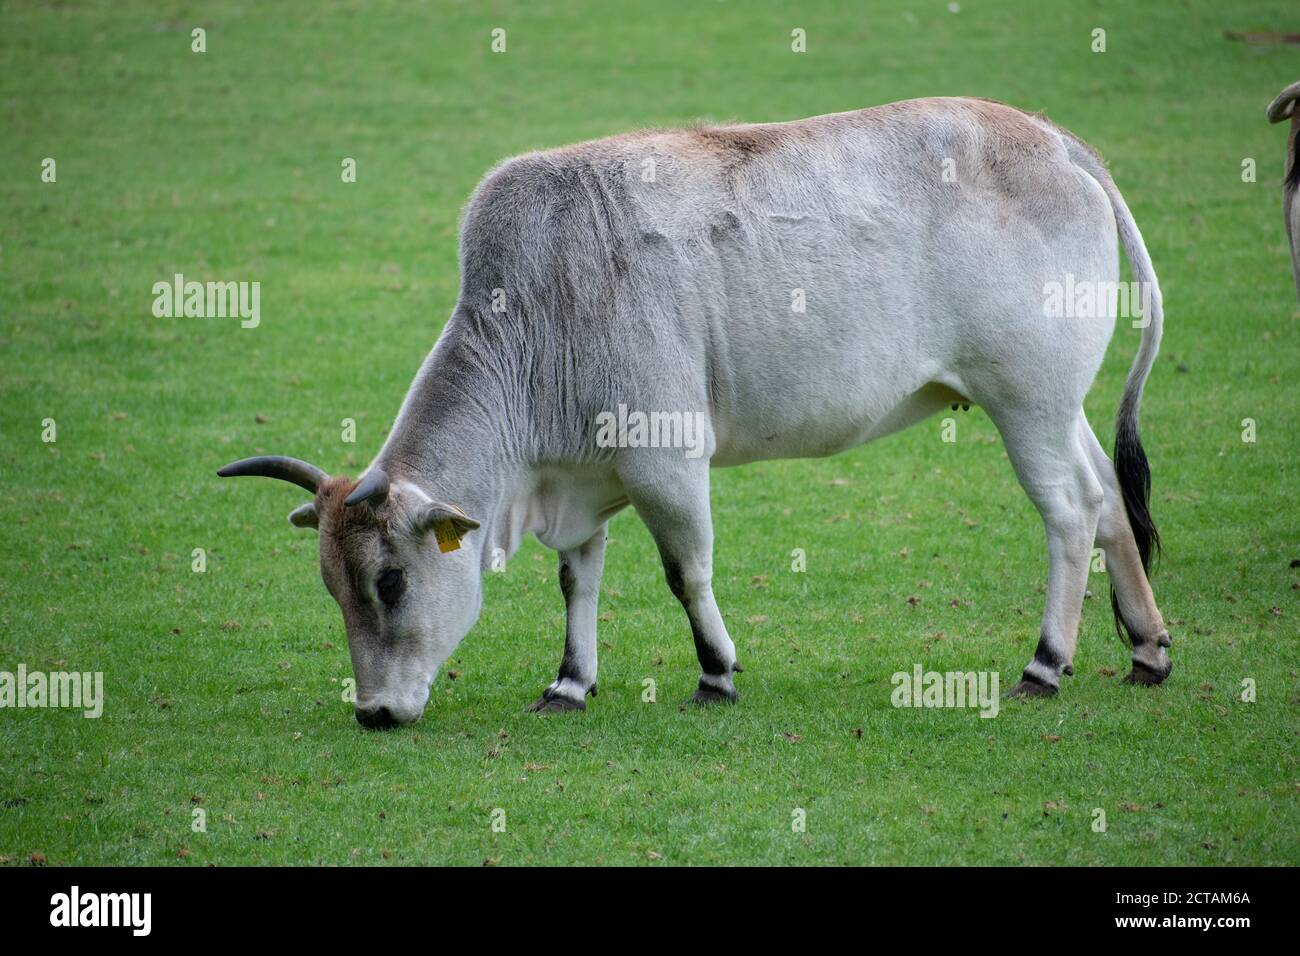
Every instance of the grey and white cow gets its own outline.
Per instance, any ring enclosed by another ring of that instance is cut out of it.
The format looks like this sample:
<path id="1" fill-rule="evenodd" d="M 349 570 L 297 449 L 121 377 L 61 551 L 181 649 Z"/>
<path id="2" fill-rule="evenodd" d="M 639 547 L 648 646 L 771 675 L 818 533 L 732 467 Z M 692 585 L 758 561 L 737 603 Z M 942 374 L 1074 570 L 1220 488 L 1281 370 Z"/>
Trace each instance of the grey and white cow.
<path id="1" fill-rule="evenodd" d="M 1300 81 L 1285 88 L 1269 105 L 1266 115 L 1271 123 L 1278 123 L 1291 119 L 1286 150 L 1285 173 L 1283 184 L 1283 215 L 1292 255 L 1293 278 L 1300 297 L 1300 202 L 1296 201 L 1297 192 L 1300 188 L 1300 143 L 1296 142 L 1300 129 Z"/>
<path id="2" fill-rule="evenodd" d="M 474 624 L 481 607 L 481 575 L 530 533 L 559 553 L 559 581 L 567 606 L 565 651 L 558 675 L 532 707 L 540 711 L 582 709 L 597 685 L 597 602 L 609 518 L 631 503 L 653 534 L 670 588 L 686 610 L 702 670 L 694 702 L 735 700 L 736 651 L 712 592 L 710 468 L 775 458 L 828 456 L 903 428 L 955 403 L 979 403 L 997 425 L 1018 478 L 1045 523 L 1049 567 L 1040 641 L 1013 694 L 1052 695 L 1070 672 L 1094 542 L 1106 551 L 1116 617 L 1132 641 L 1132 682 L 1159 683 L 1170 673 L 1169 637 L 1145 574 L 1156 533 L 1148 512 L 1149 470 L 1138 436 L 1138 405 L 1160 341 L 1163 310 L 1152 265 L 1134 219 L 1097 153 L 1041 116 L 982 99 L 938 97 L 785 123 L 639 132 L 509 159 L 489 173 L 468 202 L 460 237 L 460 297 L 444 331 L 419 371 L 383 448 L 357 484 L 295 459 L 262 457 L 236 462 L 218 473 L 286 478 L 315 494 L 289 520 L 320 529 L 321 576 L 342 610 L 358 687 L 356 718 L 370 728 L 418 720 L 437 671 Z M 1118 279 L 1117 236 L 1150 300 L 1118 415 L 1115 465 L 1101 448 L 1081 409 L 1117 321 L 1114 297 L 1087 316 L 1046 318 L 1045 291 L 1055 283 L 1112 283 Z M 699 452 L 596 439 L 619 406 L 643 413 L 682 413 L 701 424 Z"/>

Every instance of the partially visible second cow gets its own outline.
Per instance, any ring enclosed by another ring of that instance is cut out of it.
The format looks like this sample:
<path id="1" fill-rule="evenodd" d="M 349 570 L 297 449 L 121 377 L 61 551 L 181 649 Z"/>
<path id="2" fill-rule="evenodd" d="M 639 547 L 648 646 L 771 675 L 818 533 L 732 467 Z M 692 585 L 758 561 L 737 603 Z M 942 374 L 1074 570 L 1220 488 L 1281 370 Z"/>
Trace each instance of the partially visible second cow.
<path id="1" fill-rule="evenodd" d="M 1296 82 L 1284 89 L 1272 102 L 1268 108 L 1267 115 L 1270 122 L 1279 123 L 1287 119 L 1291 120 L 1286 151 L 1286 171 L 1283 183 L 1283 213 L 1292 255 L 1293 274 L 1298 296 L 1300 296 L 1300 202 L 1296 201 L 1297 192 L 1300 187 L 1300 158 L 1297 154 L 1297 134 L 1300 128 L 1300 82 Z"/>
<path id="2" fill-rule="evenodd" d="M 1159 346 L 1163 317 L 1155 273 L 1135 220 L 1095 151 L 1043 117 L 989 101 L 965 98 L 916 100 L 789 123 L 645 131 L 510 159 L 486 176 L 468 204 L 461 233 L 459 299 L 444 331 L 416 377 L 384 446 L 358 483 L 292 458 L 258 457 L 227 465 L 220 475 L 260 475 L 292 481 L 313 494 L 289 519 L 320 530 L 320 573 L 343 613 L 357 684 L 356 717 L 368 727 L 418 720 L 436 673 L 479 616 L 482 573 L 532 535 L 559 553 L 559 578 L 568 613 L 560 672 L 534 706 L 543 711 L 582 709 L 597 685 L 597 604 L 609 518 L 630 503 L 656 541 L 669 587 L 686 611 L 702 671 L 693 701 L 734 701 L 737 654 L 713 594 L 710 468 L 767 459 L 832 455 L 906 427 L 956 403 L 979 403 L 999 429 L 1019 481 L 1043 518 L 1049 564 L 1039 644 L 1013 693 L 1053 695 L 1072 664 L 1094 544 L 1105 550 L 1117 621 L 1132 639 L 1132 682 L 1159 683 L 1170 673 L 1169 637 L 1145 573 L 1157 537 L 1148 509 L 1150 473 L 1138 435 L 1138 405 Z M 1119 405 L 1114 464 L 1095 437 L 1082 409 L 1117 320 L 1118 239 L 1143 290 L 1140 343 Z M 645 420 L 683 423 L 678 441 L 646 440 Z"/>

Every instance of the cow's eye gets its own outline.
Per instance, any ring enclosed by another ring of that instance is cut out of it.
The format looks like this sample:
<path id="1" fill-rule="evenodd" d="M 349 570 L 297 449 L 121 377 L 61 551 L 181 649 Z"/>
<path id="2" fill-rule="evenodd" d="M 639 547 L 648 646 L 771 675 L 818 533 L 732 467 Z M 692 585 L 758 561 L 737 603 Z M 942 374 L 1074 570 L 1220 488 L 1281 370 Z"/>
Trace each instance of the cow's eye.
<path id="1" fill-rule="evenodd" d="M 401 569 L 391 568 L 381 573 L 375 584 L 380 598 L 386 605 L 393 606 L 400 598 L 404 589 L 404 577 Z"/>

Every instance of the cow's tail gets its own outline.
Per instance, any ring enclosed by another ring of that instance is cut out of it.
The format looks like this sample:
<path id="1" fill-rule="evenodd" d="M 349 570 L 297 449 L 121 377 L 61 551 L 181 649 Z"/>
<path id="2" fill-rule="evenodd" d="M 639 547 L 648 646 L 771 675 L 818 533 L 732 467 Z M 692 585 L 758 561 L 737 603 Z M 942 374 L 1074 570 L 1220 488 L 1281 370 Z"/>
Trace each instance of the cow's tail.
<path id="1" fill-rule="evenodd" d="M 1072 161 L 1094 177 L 1108 197 L 1116 220 L 1118 232 L 1139 291 L 1138 301 L 1142 303 L 1143 316 L 1133 324 L 1142 326 L 1140 344 L 1129 372 L 1117 414 L 1114 453 L 1114 464 L 1127 515 L 1144 571 L 1149 573 L 1152 556 L 1160 551 L 1160 538 L 1149 509 L 1151 478 L 1148 461 L 1139 437 L 1139 409 L 1144 387 L 1157 355 L 1162 334 L 1163 316 L 1162 298 L 1153 266 L 1138 226 L 1118 189 L 1097 155 L 1078 139 L 1063 131 Z M 1125 640 L 1127 626 L 1121 616 L 1113 586 L 1111 595 L 1117 633 Z"/>

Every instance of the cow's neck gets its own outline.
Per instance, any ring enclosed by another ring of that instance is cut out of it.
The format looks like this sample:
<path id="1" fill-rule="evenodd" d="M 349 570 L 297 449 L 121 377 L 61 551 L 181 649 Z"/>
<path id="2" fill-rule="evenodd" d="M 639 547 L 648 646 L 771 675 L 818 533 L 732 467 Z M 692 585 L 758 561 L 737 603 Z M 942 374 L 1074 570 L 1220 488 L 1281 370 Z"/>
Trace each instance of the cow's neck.
<path id="1" fill-rule="evenodd" d="M 540 466 L 526 459 L 529 443 L 520 439 L 524 412 L 509 397 L 513 384 L 485 368 L 475 357 L 473 342 L 453 328 L 441 338 L 415 378 L 388 438 L 374 463 L 396 480 L 409 480 L 435 499 L 454 504 L 482 524 L 482 532 L 466 539 L 481 548 L 484 569 L 512 557 L 527 534 L 535 534 L 549 546 L 562 548 L 593 533 L 600 523 L 592 520 L 615 496 L 606 487 L 608 480 L 598 474 L 561 473 L 553 466 Z"/>

